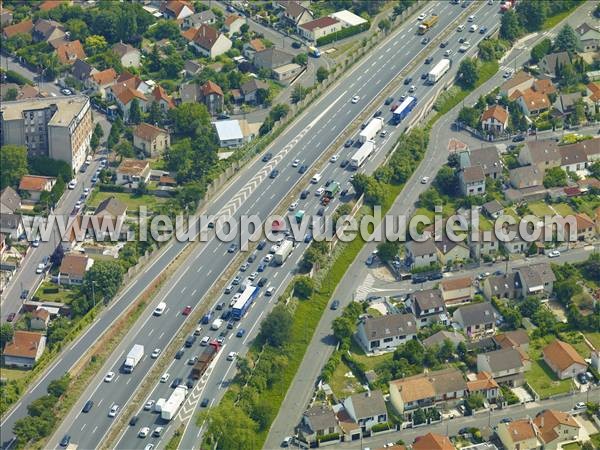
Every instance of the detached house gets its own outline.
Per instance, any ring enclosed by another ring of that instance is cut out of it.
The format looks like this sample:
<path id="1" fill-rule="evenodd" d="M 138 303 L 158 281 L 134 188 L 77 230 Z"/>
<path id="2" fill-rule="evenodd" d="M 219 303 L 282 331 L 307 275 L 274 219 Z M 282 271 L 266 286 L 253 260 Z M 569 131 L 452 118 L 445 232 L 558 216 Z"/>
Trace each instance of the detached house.
<path id="1" fill-rule="evenodd" d="M 86 272 L 92 267 L 94 260 L 84 255 L 76 254 L 66 254 L 63 258 L 57 279 L 59 284 L 74 285 L 82 285 Z"/>
<path id="2" fill-rule="evenodd" d="M 225 19 L 223 27 L 227 33 L 230 37 L 236 33 L 241 33 L 241 27 L 246 23 L 246 19 L 236 14 L 232 14 Z"/>
<path id="3" fill-rule="evenodd" d="M 476 379 L 474 380 L 467 381 L 467 388 L 469 395 L 480 394 L 489 402 L 495 402 L 500 393 L 500 387 L 499 385 L 489 372 L 482 371 L 476 374 Z"/>
<path id="4" fill-rule="evenodd" d="M 409 241 L 406 245 L 406 259 L 412 269 L 422 267 L 427 267 L 438 262 L 437 255 L 437 249 L 433 239 L 430 237 L 421 242 L 417 241 Z"/>
<path id="5" fill-rule="evenodd" d="M 141 52 L 136 48 L 130 45 L 121 42 L 115 43 L 112 47 L 112 49 L 118 56 L 123 67 L 131 67 L 138 68 L 141 63 Z"/>
<path id="6" fill-rule="evenodd" d="M 28 193 L 29 197 L 26 201 L 30 203 L 35 203 L 39 201 L 42 193 L 45 192 L 50 192 L 53 188 L 56 182 L 56 178 L 43 176 L 31 175 L 24 175 L 21 179 L 19 185 L 19 191 Z"/>
<path id="7" fill-rule="evenodd" d="M 226 52 L 231 49 L 232 43 L 226 36 L 211 26 L 207 25 L 202 25 L 198 28 L 191 28 L 182 33 L 182 35 L 188 42 L 191 47 L 204 56 L 214 58 Z"/>
<path id="8" fill-rule="evenodd" d="M 408 298 L 407 305 L 410 306 L 415 316 L 418 328 L 421 328 L 436 323 L 448 324 L 448 319 L 444 302 L 440 290 L 436 289 L 428 289 L 411 293 Z"/>
<path id="9" fill-rule="evenodd" d="M 469 151 L 460 153 L 460 167 L 462 168 L 480 166 L 483 171 L 485 176 L 494 179 L 496 179 L 500 177 L 502 173 L 502 164 L 496 146 L 490 146 L 482 148 L 469 150 Z"/>
<path id="10" fill-rule="evenodd" d="M 300 4 L 300 2 L 291 0 L 278 1 L 279 6 L 283 8 L 281 18 L 285 20 L 292 25 L 297 27 L 309 21 L 313 20 L 313 15 L 311 11 Z"/>
<path id="11" fill-rule="evenodd" d="M 46 42 L 56 49 L 56 48 L 64 43 L 68 42 L 64 28 L 61 24 L 55 21 L 46 19 L 38 19 L 35 23 L 32 32 L 32 37 L 35 42 Z"/>
<path id="12" fill-rule="evenodd" d="M 368 317 L 362 320 L 358 326 L 357 336 L 360 343 L 367 352 L 382 350 L 393 350 L 398 346 L 416 338 L 417 328 L 416 317 L 412 314 L 390 314 L 385 316 L 375 317 Z"/>
<path id="13" fill-rule="evenodd" d="M 65 65 L 72 65 L 78 60 L 82 60 L 86 58 L 86 54 L 85 53 L 82 44 L 78 39 L 74 41 L 70 41 L 62 44 L 56 48 L 57 57 L 60 62 Z"/>
<path id="14" fill-rule="evenodd" d="M 207 108 L 209 112 L 213 115 L 217 114 L 223 110 L 224 95 L 222 91 L 220 86 L 210 80 L 201 86 L 201 99 Z"/>
<path id="15" fill-rule="evenodd" d="M 124 159 L 116 170 L 117 179 L 116 184 L 123 185 L 127 185 L 132 188 L 137 188 L 141 182 L 146 183 L 150 176 L 150 166 L 148 160 Z"/>
<path id="16" fill-rule="evenodd" d="M 455 311 L 452 317 L 454 322 L 461 326 L 470 340 L 477 340 L 485 337 L 494 335 L 496 331 L 496 324 L 497 314 L 491 303 L 486 302 L 462 306 Z"/>
<path id="17" fill-rule="evenodd" d="M 437 250 L 440 263 L 446 265 L 456 264 L 465 261 L 469 258 L 470 254 L 468 247 L 463 241 L 455 241 L 448 238 L 448 236 L 444 233 L 441 241 L 436 241 L 435 243 Z"/>
<path id="18" fill-rule="evenodd" d="M 106 89 L 114 84 L 118 77 L 116 72 L 113 68 L 109 68 L 99 72 L 98 71 L 94 73 L 89 77 L 85 83 L 88 88 L 92 89 L 96 92 L 100 93 L 101 97 L 104 98 L 106 97 Z"/>
<path id="19" fill-rule="evenodd" d="M 577 236 L 578 240 L 583 241 L 591 241 L 595 238 L 596 234 L 595 225 L 594 221 L 585 213 L 577 213 L 575 217 L 577 224 Z"/>
<path id="20" fill-rule="evenodd" d="M 532 89 L 529 89 L 523 92 L 519 92 L 516 97 L 517 102 L 523 113 L 527 116 L 536 116 L 550 109 L 551 104 L 547 95 L 536 91 Z"/>
<path id="21" fill-rule="evenodd" d="M 485 175 L 481 166 L 474 166 L 463 169 L 459 172 L 459 178 L 461 191 L 465 196 L 482 195 L 485 193 Z"/>
<path id="22" fill-rule="evenodd" d="M 586 97 L 584 97 L 584 101 L 590 106 L 592 107 L 596 106 L 600 106 L 600 83 L 596 82 L 590 82 L 586 87 Z"/>
<path id="23" fill-rule="evenodd" d="M 269 85 L 261 80 L 252 79 L 245 82 L 240 86 L 240 91 L 243 96 L 245 102 L 253 105 L 258 103 L 261 99 L 259 95 L 259 91 L 261 90 L 268 93 Z"/>
<path id="24" fill-rule="evenodd" d="M 167 130 L 157 127 L 147 123 L 141 123 L 133 130 L 133 143 L 134 147 L 144 152 L 147 156 L 154 157 L 164 152 L 168 148 L 170 147 L 170 136 Z"/>
<path id="25" fill-rule="evenodd" d="M 517 274 L 522 290 L 521 294 L 524 297 L 531 295 L 538 295 L 551 296 L 553 289 L 553 282 L 557 280 L 549 263 L 541 263 L 533 265 L 525 266 L 516 269 Z"/>
<path id="26" fill-rule="evenodd" d="M 477 355 L 477 368 L 478 372 L 488 372 L 498 384 L 506 384 L 512 386 L 521 386 L 524 382 L 524 373 L 530 368 L 530 364 L 529 360 L 525 358 L 525 354 L 515 348 L 508 347 L 485 353 L 481 353 Z"/>
<path id="27" fill-rule="evenodd" d="M 558 379 L 562 380 L 574 377 L 581 373 L 585 373 L 587 369 L 587 363 L 571 345 L 565 342 L 558 340 L 554 340 L 543 349 L 543 358 L 546 363 L 555 374 Z"/>
<path id="28" fill-rule="evenodd" d="M 384 423 L 388 421 L 387 411 L 384 398 L 380 390 L 376 390 L 352 395 L 343 401 L 344 408 L 353 421 L 357 423 L 361 428 L 363 433 L 370 432 L 372 426 L 380 423 Z"/>
<path id="29" fill-rule="evenodd" d="M 504 206 L 497 200 L 493 200 L 483 204 L 482 207 L 484 213 L 493 219 L 497 219 L 504 214 Z"/>
<path id="30" fill-rule="evenodd" d="M 547 140 L 528 141 L 520 151 L 518 159 L 521 165 L 533 165 L 543 173 L 550 168 L 560 167 L 562 160 L 560 149 L 554 139 L 545 139 Z"/>
<path id="31" fill-rule="evenodd" d="M 462 303 L 466 303 L 470 302 L 474 294 L 473 278 L 469 277 L 464 277 L 445 279 L 440 282 L 440 287 L 442 298 L 446 306 L 454 306 Z"/>
<path id="32" fill-rule="evenodd" d="M 542 185 L 543 183 L 544 172 L 535 166 L 522 166 L 524 167 L 519 167 L 509 170 L 509 176 L 511 185 L 516 189 L 521 189 L 534 188 Z"/>
<path id="33" fill-rule="evenodd" d="M 414 442 L 412 446 L 412 450 L 455 450 L 456 448 L 452 443 L 448 437 L 440 434 L 429 433 L 425 435 L 417 437 Z"/>
<path id="34" fill-rule="evenodd" d="M 343 28 L 343 23 L 332 17 L 321 17 L 321 18 L 299 25 L 298 28 L 299 34 L 309 41 L 315 43 L 322 37 L 338 32 Z"/>
<path id="35" fill-rule="evenodd" d="M 563 66 L 571 63 L 571 59 L 568 52 L 560 52 L 556 53 L 552 53 L 545 55 L 539 63 L 539 67 L 542 72 L 552 78 L 556 78 L 556 71 L 557 65 Z"/>
<path id="36" fill-rule="evenodd" d="M 183 20 L 183 27 L 186 29 L 193 28 L 197 28 L 204 24 L 207 25 L 212 25 L 216 23 L 217 18 L 213 11 L 209 10 L 205 10 L 186 17 Z"/>
<path id="37" fill-rule="evenodd" d="M 270 70 L 273 78 L 279 81 L 284 81 L 294 77 L 300 73 L 303 69 L 299 64 L 292 63 L 293 55 L 284 51 L 273 48 L 269 48 L 255 53 L 253 61 L 255 67 Z"/>
<path id="38" fill-rule="evenodd" d="M 21 198 L 19 194 L 11 187 L 7 185 L 0 193 L 0 214 L 12 214 L 16 211 L 21 208 Z"/>
<path id="39" fill-rule="evenodd" d="M 31 369 L 44 352 L 46 341 L 46 337 L 40 333 L 27 331 L 15 330 L 12 340 L 6 343 L 3 353 L 4 365 L 11 367 L 15 367 L 27 369 Z"/>
<path id="40" fill-rule="evenodd" d="M 481 119 L 482 126 L 483 130 L 493 134 L 503 134 L 508 125 L 508 112 L 502 107 L 498 105 L 494 105 L 483 112 Z"/>
<path id="41" fill-rule="evenodd" d="M 186 18 L 194 14 L 195 11 L 193 6 L 190 2 L 181 0 L 169 0 L 171 1 L 162 2 L 160 10 L 166 18 L 171 19 L 178 21 L 182 21 Z"/>
<path id="42" fill-rule="evenodd" d="M 538 439 L 537 428 L 531 419 L 519 419 L 508 423 L 499 422 L 496 432 L 505 449 L 508 450 L 537 450 L 542 447 Z"/>
<path id="43" fill-rule="evenodd" d="M 8 39 L 17 35 L 18 34 L 30 34 L 32 31 L 34 26 L 31 19 L 27 19 L 16 24 L 10 25 L 2 28 L 2 36 L 4 39 Z"/>
<path id="44" fill-rule="evenodd" d="M 302 436 L 306 439 L 308 443 L 316 443 L 319 438 L 334 433 L 338 433 L 340 430 L 335 413 L 329 405 L 325 404 L 317 404 L 308 409 L 303 413 L 301 425 L 299 430 Z"/>
<path id="45" fill-rule="evenodd" d="M 575 29 L 576 33 L 578 34 L 581 45 L 583 52 L 594 52 L 600 50 L 600 31 L 596 28 L 595 28 L 584 22 Z"/>
<path id="46" fill-rule="evenodd" d="M 71 68 L 71 73 L 75 79 L 85 84 L 87 80 L 91 77 L 91 75 L 98 72 L 95 68 L 88 63 L 78 58 L 74 63 Z"/>
<path id="47" fill-rule="evenodd" d="M 513 94 L 514 94 L 518 91 L 522 92 L 532 87 L 534 83 L 535 78 L 528 73 L 524 71 L 518 71 L 513 77 L 503 83 L 500 87 L 500 94 L 508 98 L 513 98 Z"/>
<path id="48" fill-rule="evenodd" d="M 42 307 L 37 307 L 39 308 L 31 313 L 30 324 L 30 329 L 33 330 L 42 330 L 40 331 L 46 330 L 50 321 L 50 314 L 48 310 Z"/>
<path id="49" fill-rule="evenodd" d="M 575 419 L 570 414 L 560 411 L 547 409 L 537 414 L 533 421 L 538 430 L 538 434 L 539 440 L 543 442 L 543 446 L 544 450 L 554 450 L 558 448 L 560 444 L 579 440 L 579 432 L 581 427 Z"/>
<path id="50" fill-rule="evenodd" d="M 248 59 L 252 60 L 255 54 L 258 52 L 264 51 L 266 48 L 264 44 L 261 39 L 255 38 L 244 44 L 243 49 L 243 53 Z"/>
<path id="51" fill-rule="evenodd" d="M 483 292 L 486 299 L 491 301 L 493 297 L 500 299 L 515 299 L 521 297 L 522 290 L 519 278 L 515 272 L 499 275 L 493 275 L 485 279 L 483 283 Z"/>

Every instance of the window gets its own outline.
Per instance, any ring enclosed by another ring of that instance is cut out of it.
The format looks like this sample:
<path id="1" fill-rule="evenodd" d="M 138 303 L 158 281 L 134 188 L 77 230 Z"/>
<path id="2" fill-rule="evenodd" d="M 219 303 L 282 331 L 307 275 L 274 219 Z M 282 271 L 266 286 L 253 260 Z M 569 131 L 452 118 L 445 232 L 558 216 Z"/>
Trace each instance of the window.
<path id="1" fill-rule="evenodd" d="M 393 341 L 393 338 L 384 338 L 384 343 L 388 343 Z"/>

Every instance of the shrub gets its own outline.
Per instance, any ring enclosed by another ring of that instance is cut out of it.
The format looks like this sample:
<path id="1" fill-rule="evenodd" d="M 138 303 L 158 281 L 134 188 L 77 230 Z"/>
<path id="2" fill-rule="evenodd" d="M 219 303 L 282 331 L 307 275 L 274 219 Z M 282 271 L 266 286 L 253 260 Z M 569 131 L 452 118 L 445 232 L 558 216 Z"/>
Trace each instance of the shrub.
<path id="1" fill-rule="evenodd" d="M 103 184 L 105 183 L 97 185 L 99 186 L 99 190 L 105 192 L 112 192 L 121 193 L 125 191 L 125 187 L 123 186 L 116 185 L 110 184 Z"/>
<path id="2" fill-rule="evenodd" d="M 330 43 L 336 41 L 358 34 L 369 29 L 370 27 L 370 22 L 367 22 L 360 25 L 353 26 L 345 28 L 339 31 L 317 39 L 317 46 L 322 46 Z"/>
<path id="3" fill-rule="evenodd" d="M 372 426 L 371 429 L 372 432 L 378 432 L 388 430 L 392 427 L 391 426 L 388 422 L 383 422 L 385 423 L 379 423 Z"/>
<path id="4" fill-rule="evenodd" d="M 46 287 L 48 288 L 44 288 L 43 291 L 44 294 L 56 294 L 59 292 L 59 288 L 57 287 Z"/>
<path id="5" fill-rule="evenodd" d="M 335 440 L 339 440 L 339 433 L 331 433 L 322 436 L 318 438 L 319 442 L 326 442 Z"/>

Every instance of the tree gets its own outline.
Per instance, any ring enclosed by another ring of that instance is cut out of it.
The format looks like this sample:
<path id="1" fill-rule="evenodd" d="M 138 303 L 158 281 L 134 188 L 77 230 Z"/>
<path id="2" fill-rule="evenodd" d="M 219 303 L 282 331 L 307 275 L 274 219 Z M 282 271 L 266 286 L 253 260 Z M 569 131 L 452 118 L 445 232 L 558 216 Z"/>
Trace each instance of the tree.
<path id="1" fill-rule="evenodd" d="M 306 65 L 308 60 L 308 57 L 306 53 L 300 53 L 293 58 L 292 62 L 302 66 Z"/>
<path id="2" fill-rule="evenodd" d="M 437 187 L 441 194 L 451 196 L 451 197 L 457 195 L 459 191 L 458 177 L 454 169 L 448 166 L 444 165 L 438 172 L 434 181 L 435 186 Z"/>
<path id="3" fill-rule="evenodd" d="M 130 141 L 124 139 L 119 142 L 114 148 L 115 153 L 122 159 L 125 158 L 131 158 L 135 156 L 133 145 Z"/>
<path id="4" fill-rule="evenodd" d="M 273 121 L 278 121 L 283 118 L 289 113 L 290 109 L 290 107 L 286 104 L 277 104 L 272 107 L 270 113 L 269 111 L 269 115 Z"/>
<path id="5" fill-rule="evenodd" d="M 591 175 L 596 178 L 599 179 L 600 179 L 600 160 L 598 160 L 596 161 L 588 167 L 588 169 Z"/>
<path id="6" fill-rule="evenodd" d="M 300 298 L 304 299 L 308 299 L 312 294 L 314 290 L 314 282 L 311 277 L 305 276 L 301 276 L 296 279 L 294 286 L 294 295 Z"/>
<path id="7" fill-rule="evenodd" d="M 177 107 L 170 110 L 169 114 L 174 123 L 175 132 L 179 135 L 189 137 L 198 137 L 204 134 L 209 137 L 214 138 L 212 128 L 210 115 L 204 104 L 198 103 L 183 103 Z"/>
<path id="8" fill-rule="evenodd" d="M 455 346 L 452 341 L 448 339 L 444 339 L 444 340 L 441 347 L 440 347 L 438 355 L 441 360 L 446 362 L 452 360 L 454 356 Z"/>
<path id="9" fill-rule="evenodd" d="M 548 188 L 555 187 L 566 186 L 568 181 L 567 178 L 567 173 L 562 168 L 558 167 L 553 167 L 555 168 L 548 169 L 545 173 L 543 181 L 544 187 Z"/>
<path id="10" fill-rule="evenodd" d="M 575 31 L 569 24 L 565 24 L 561 29 L 557 35 L 554 42 L 554 51 L 557 52 L 564 51 L 568 52 L 571 56 L 575 55 L 580 48 L 580 42 L 578 37 Z"/>
<path id="11" fill-rule="evenodd" d="M 160 106 L 156 101 L 152 101 L 148 110 L 147 115 L 147 122 L 154 125 L 162 123 L 164 116 L 163 110 Z"/>
<path id="12" fill-rule="evenodd" d="M 573 125 L 578 125 L 585 121 L 585 105 L 583 99 L 579 98 L 576 102 L 574 106 L 573 112 L 570 117 L 570 120 Z"/>
<path id="13" fill-rule="evenodd" d="M 398 256 L 398 242 L 385 241 L 378 244 L 377 247 L 377 252 L 378 250 L 377 256 L 383 261 L 391 261 Z"/>
<path id="14" fill-rule="evenodd" d="M 427 418 L 426 414 L 424 410 L 420 408 L 419 408 L 414 412 L 413 417 L 413 423 L 416 424 L 421 424 L 426 422 Z"/>
<path id="15" fill-rule="evenodd" d="M 519 305 L 519 309 L 522 315 L 526 317 L 532 318 L 535 313 L 540 309 L 541 305 L 540 301 L 537 297 L 529 296 Z"/>
<path id="16" fill-rule="evenodd" d="M 482 394 L 478 393 L 476 393 L 468 396 L 465 402 L 465 404 L 467 407 L 471 412 L 478 409 L 482 408 L 484 406 L 484 402 L 485 400 Z"/>
<path id="17" fill-rule="evenodd" d="M 463 107 L 459 112 L 458 116 L 458 120 L 463 123 L 472 128 L 477 128 L 481 114 L 476 108 L 470 107 Z"/>
<path id="18" fill-rule="evenodd" d="M 235 404 L 229 399 L 223 399 L 218 405 L 199 415 L 197 423 L 199 427 L 206 426 L 205 439 L 212 443 L 210 447 L 216 446 L 219 450 L 238 450 L 244 448 L 256 448 L 258 445 L 258 435 L 259 431 L 257 423 L 248 416 L 244 409 Z"/>
<path id="19" fill-rule="evenodd" d="M 12 340 L 14 333 L 14 331 L 13 326 L 7 323 L 5 323 L 0 325 L 0 349 L 3 349 L 6 343 Z"/>
<path id="20" fill-rule="evenodd" d="M 560 66 L 557 62 L 556 74 L 558 81 L 559 87 L 563 88 L 576 85 L 578 81 L 578 76 L 572 64 L 568 63 Z"/>
<path id="21" fill-rule="evenodd" d="M 73 18 L 69 20 L 64 24 L 68 32 L 69 31 L 71 40 L 78 40 L 83 42 L 87 38 L 89 34 L 89 30 L 86 22 L 80 19 Z"/>
<path id="22" fill-rule="evenodd" d="M 98 298 L 107 300 L 111 300 L 117 292 L 122 282 L 124 273 L 122 266 L 118 263 L 113 261 L 105 261 L 99 260 L 85 274 L 83 285 L 83 290 L 91 300 L 93 294 Z"/>
<path id="23" fill-rule="evenodd" d="M 552 40 L 546 38 L 532 48 L 531 53 L 531 59 L 530 57 L 532 63 L 538 63 L 545 55 L 549 54 L 552 48 Z"/>
<path id="24" fill-rule="evenodd" d="M 291 99 L 293 103 L 297 103 L 301 101 L 306 97 L 308 93 L 308 89 L 304 87 L 300 84 L 296 84 L 292 90 Z"/>
<path id="25" fill-rule="evenodd" d="M 278 348 L 284 346 L 289 340 L 291 336 L 291 328 L 293 319 L 291 313 L 286 306 L 278 303 L 263 321 L 260 326 L 260 330 L 257 336 L 257 341 Z"/>
<path id="26" fill-rule="evenodd" d="M 499 30 L 500 37 L 509 41 L 513 42 L 519 38 L 522 33 L 521 29 L 521 25 L 518 17 L 514 10 L 509 10 L 502 15 L 500 31 Z"/>
<path id="27" fill-rule="evenodd" d="M 542 28 L 546 15 L 546 7 L 544 2 L 528 0 L 525 0 L 518 3 L 517 7 L 517 13 L 519 16 L 524 27 L 530 32 L 537 31 Z"/>
<path id="28" fill-rule="evenodd" d="M 184 65 L 184 61 L 179 52 L 174 52 L 166 58 L 161 64 L 162 70 L 166 78 L 171 79 L 177 79 Z"/>
<path id="29" fill-rule="evenodd" d="M 17 99 L 18 93 L 17 89 L 13 88 L 11 88 L 6 91 L 6 92 L 3 99 L 5 101 L 13 101 Z"/>
<path id="30" fill-rule="evenodd" d="M 178 26 L 176 22 L 171 20 L 162 19 L 157 21 L 153 27 L 149 29 L 146 35 L 153 38 L 155 42 L 163 39 L 176 40 L 180 37 L 180 31 Z"/>
<path id="31" fill-rule="evenodd" d="M 348 317 L 344 316 L 336 318 L 333 322 L 332 327 L 333 333 L 339 342 L 348 342 L 353 335 L 355 326 L 355 322 Z"/>
<path id="32" fill-rule="evenodd" d="M 3 189 L 7 186 L 16 186 L 21 178 L 28 173 L 27 162 L 27 147 L 7 144 L 0 147 L 0 166 L 2 169 L 0 172 L 0 189 Z"/>
<path id="33" fill-rule="evenodd" d="M 59 398 L 66 392 L 69 386 L 70 382 L 70 376 L 68 372 L 60 378 L 52 381 L 48 384 L 47 390 L 48 394 L 54 397 Z"/>
<path id="34" fill-rule="evenodd" d="M 470 58 L 462 60 L 457 73 L 457 84 L 458 84 L 465 89 L 472 89 L 475 85 L 478 79 L 478 75 L 477 68 L 475 61 Z"/>
<path id="35" fill-rule="evenodd" d="M 321 66 L 317 69 L 316 74 L 316 78 L 319 83 L 321 83 L 325 80 L 326 80 L 329 74 L 329 73 L 326 67 L 322 66 Z"/>
<path id="36" fill-rule="evenodd" d="M 86 53 L 92 56 L 99 54 L 103 52 L 107 49 L 108 45 L 106 40 L 104 36 L 98 35 L 92 35 L 85 38 L 85 47 Z"/>
<path id="37" fill-rule="evenodd" d="M 381 20 L 380 20 L 378 24 L 378 28 L 382 31 L 386 32 L 387 33 L 391 28 L 391 23 L 389 19 L 385 18 Z"/>
<path id="38" fill-rule="evenodd" d="M 139 102 L 139 100 L 135 99 L 133 99 L 131 103 L 130 109 L 129 112 L 129 122 L 133 124 L 139 124 L 141 121 L 141 110 Z"/>

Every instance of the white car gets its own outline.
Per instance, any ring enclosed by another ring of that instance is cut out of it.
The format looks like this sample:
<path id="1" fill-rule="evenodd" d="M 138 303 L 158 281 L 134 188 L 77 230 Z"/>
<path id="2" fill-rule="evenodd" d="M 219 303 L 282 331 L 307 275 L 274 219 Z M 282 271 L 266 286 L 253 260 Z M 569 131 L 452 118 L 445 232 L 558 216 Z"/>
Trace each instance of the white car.
<path id="1" fill-rule="evenodd" d="M 300 160 L 299 159 L 295 159 L 292 163 L 292 167 L 294 167 L 294 168 L 299 166 L 300 162 Z"/>
<path id="2" fill-rule="evenodd" d="M 356 95 L 352 97 L 351 102 L 351 103 L 356 104 L 360 99 L 361 98 L 357 95 Z"/>
<path id="3" fill-rule="evenodd" d="M 560 251 L 556 250 L 553 250 L 548 253 L 548 257 L 552 258 L 559 257 L 560 255 Z"/>
<path id="4" fill-rule="evenodd" d="M 474 15 L 470 15 L 468 18 L 468 22 L 473 22 L 475 20 L 475 16 Z"/>
<path id="5" fill-rule="evenodd" d="M 293 211 L 297 208 L 298 204 L 298 202 L 296 201 L 292 203 L 289 207 L 289 211 Z"/>
<path id="6" fill-rule="evenodd" d="M 141 428 L 138 434 L 138 437 L 142 438 L 146 438 L 148 435 L 150 431 L 150 428 L 148 427 L 145 427 Z"/>
<path id="7" fill-rule="evenodd" d="M 315 196 L 320 197 L 324 192 L 325 191 L 324 187 L 319 187 L 315 192 Z"/>
<path id="8" fill-rule="evenodd" d="M 159 348 L 155 348 L 151 355 L 152 360 L 153 359 L 156 359 L 159 355 L 161 351 L 161 349 Z"/>
<path id="9" fill-rule="evenodd" d="M 587 407 L 585 403 L 583 402 L 579 402 L 575 404 L 575 409 L 586 409 Z"/>
<path id="10" fill-rule="evenodd" d="M 420 21 L 424 20 L 426 17 L 426 15 L 427 14 L 423 13 L 419 15 L 417 19 Z"/>
<path id="11" fill-rule="evenodd" d="M 511 70 L 507 70 L 503 75 L 504 78 L 507 79 L 511 77 L 512 76 L 512 72 Z"/>
<path id="12" fill-rule="evenodd" d="M 152 409 L 155 403 L 155 401 L 151 399 L 146 402 L 144 406 L 144 410 L 149 411 Z"/>
<path id="13" fill-rule="evenodd" d="M 240 266 L 240 270 L 241 272 L 245 272 L 249 267 L 249 263 L 245 263 Z"/>
<path id="14" fill-rule="evenodd" d="M 115 404 L 110 408 L 108 415 L 108 416 L 112 418 L 116 417 L 117 414 L 119 410 L 119 405 Z"/>
<path id="15" fill-rule="evenodd" d="M 76 205 L 75 203 L 75 208 L 79 208 L 78 209 L 83 205 L 83 201 L 81 200 L 77 200 Z"/>
<path id="16" fill-rule="evenodd" d="M 72 179 L 69 183 L 68 185 L 68 189 L 72 190 L 75 189 L 76 185 L 77 185 L 77 181 L 76 179 Z"/>
<path id="17" fill-rule="evenodd" d="M 447 58 L 449 56 L 454 52 L 450 49 L 447 49 L 444 54 Z"/>
<path id="18" fill-rule="evenodd" d="M 254 281 L 258 276 L 259 275 L 258 272 L 253 272 L 248 276 L 249 280 Z"/>
<path id="19" fill-rule="evenodd" d="M 425 176 L 421 178 L 421 184 L 427 184 L 429 182 L 430 178 L 431 177 Z"/>
<path id="20" fill-rule="evenodd" d="M 270 287 L 266 290 L 265 295 L 266 296 L 272 296 L 275 291 L 275 287 Z"/>
<path id="21" fill-rule="evenodd" d="M 339 154 L 336 154 L 331 157 L 330 162 L 335 163 L 339 158 Z"/>
<path id="22" fill-rule="evenodd" d="M 270 253 L 274 253 L 273 254 L 279 249 L 279 245 L 275 244 L 273 244 L 270 248 Z"/>
<path id="23" fill-rule="evenodd" d="M 170 375 L 169 373 L 165 373 L 161 376 L 160 381 L 162 383 L 166 383 L 170 377 Z"/>
<path id="24" fill-rule="evenodd" d="M 37 266 L 36 270 L 36 274 L 41 274 L 43 272 L 45 267 L 44 263 L 39 263 Z"/>
<path id="25" fill-rule="evenodd" d="M 273 257 L 273 255 L 271 254 L 269 254 L 264 257 L 264 262 L 266 263 L 270 263 L 272 261 Z"/>
<path id="26" fill-rule="evenodd" d="M 89 188 L 85 188 L 83 192 L 83 195 L 88 196 L 90 192 L 90 189 Z"/>
<path id="27" fill-rule="evenodd" d="M 111 382 L 114 378 L 115 377 L 115 373 L 113 372 L 108 372 L 104 378 L 104 382 L 108 382 L 107 383 Z"/>
<path id="28" fill-rule="evenodd" d="M 155 437 L 160 437 L 165 427 L 159 426 L 155 428 L 152 434 Z"/>
<path id="29" fill-rule="evenodd" d="M 36 240 L 32 241 L 32 247 L 39 247 L 40 242 L 39 241 L 38 239 L 34 239 Z"/>
<path id="30" fill-rule="evenodd" d="M 232 351 L 228 354 L 227 359 L 229 361 L 233 361 L 237 355 L 237 353 Z"/>
<path id="31" fill-rule="evenodd" d="M 409 93 L 414 93 L 416 89 L 417 88 L 413 85 L 411 85 L 409 89 Z"/>

